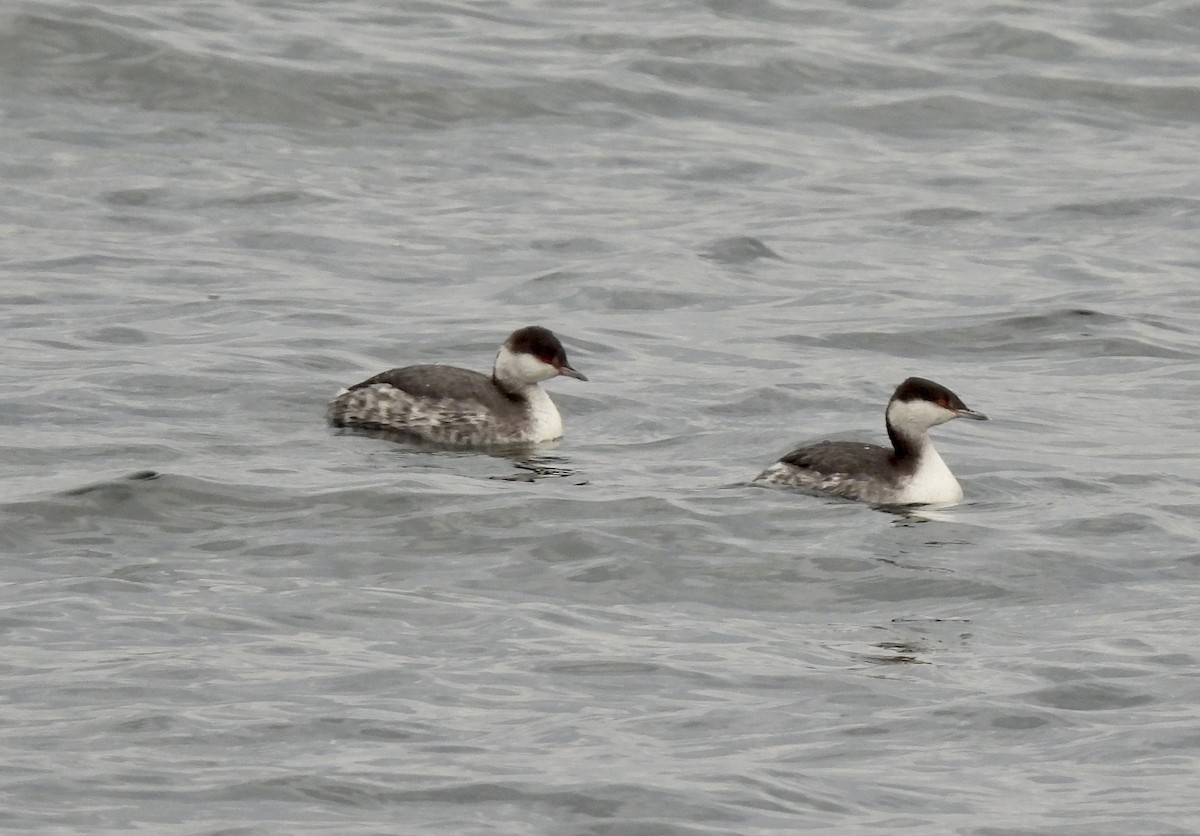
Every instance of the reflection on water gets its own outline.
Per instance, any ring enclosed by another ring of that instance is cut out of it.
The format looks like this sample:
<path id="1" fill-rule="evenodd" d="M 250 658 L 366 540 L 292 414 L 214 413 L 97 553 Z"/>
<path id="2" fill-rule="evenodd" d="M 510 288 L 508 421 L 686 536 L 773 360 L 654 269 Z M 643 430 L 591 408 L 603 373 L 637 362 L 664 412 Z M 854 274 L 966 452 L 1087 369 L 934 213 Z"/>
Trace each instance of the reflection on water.
<path id="1" fill-rule="evenodd" d="M 577 471 L 565 465 L 568 459 L 564 458 L 540 456 L 514 462 L 515 469 L 522 472 L 508 476 L 494 476 L 490 478 L 511 481 L 523 481 L 530 482 L 545 478 L 567 478 L 577 476 Z"/>

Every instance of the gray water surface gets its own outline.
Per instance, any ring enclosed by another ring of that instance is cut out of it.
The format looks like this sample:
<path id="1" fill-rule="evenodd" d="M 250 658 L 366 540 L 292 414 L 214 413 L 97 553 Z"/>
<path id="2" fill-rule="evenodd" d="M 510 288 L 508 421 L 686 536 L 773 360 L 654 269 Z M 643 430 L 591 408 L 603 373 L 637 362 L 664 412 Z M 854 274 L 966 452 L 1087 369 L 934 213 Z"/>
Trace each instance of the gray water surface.
<path id="1" fill-rule="evenodd" d="M 1012 2 L 339 3 L 43 0 L 0 10 L 0 357 L 0 627 L 3 631 L 0 828 L 18 833 L 671 835 L 796 833 L 1179 834 L 1200 832 L 1200 682 L 1195 637 L 1200 614 L 1199 299 L 1200 6 L 1190 2 Z M 506 333 L 533 322 L 555 329 L 587 382 L 551 380 L 567 436 L 524 457 L 430 450 L 328 430 L 323 405 L 338 388 L 395 365 L 440 361 L 485 371 Z M 882 407 L 895 384 L 912 373 L 938 380 L 994 420 L 938 427 L 938 447 L 968 493 L 965 505 L 911 517 L 747 483 L 794 444 L 832 436 L 882 440 Z"/>

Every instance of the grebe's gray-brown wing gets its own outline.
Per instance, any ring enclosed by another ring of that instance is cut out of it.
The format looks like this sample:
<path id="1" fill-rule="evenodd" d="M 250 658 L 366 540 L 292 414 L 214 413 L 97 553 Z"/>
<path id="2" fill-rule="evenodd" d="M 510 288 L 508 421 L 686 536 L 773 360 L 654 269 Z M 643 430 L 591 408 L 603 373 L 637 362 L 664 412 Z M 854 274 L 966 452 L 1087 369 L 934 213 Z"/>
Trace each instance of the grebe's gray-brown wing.
<path id="1" fill-rule="evenodd" d="M 507 395 L 494 384 L 490 376 L 452 366 L 424 365 L 393 369 L 371 377 L 338 394 L 329 405 L 328 420 L 333 426 L 396 431 L 443 443 L 457 444 L 477 435 L 482 428 L 498 423 L 506 417 L 520 417 L 523 403 L 518 398 Z"/>
<path id="2" fill-rule="evenodd" d="M 758 481 L 824 492 L 847 498 L 869 501 L 880 501 L 873 496 L 889 489 L 900 475 L 891 450 L 881 446 L 857 442 L 828 441 L 793 450 L 759 475 Z"/>
<path id="3" fill-rule="evenodd" d="M 509 399 L 495 386 L 490 375 L 485 375 L 475 371 L 446 365 L 417 365 L 388 370 L 348 388 L 348 392 L 378 384 L 386 384 L 407 393 L 413 397 L 432 400 L 449 399 L 473 400 L 494 409 Z"/>

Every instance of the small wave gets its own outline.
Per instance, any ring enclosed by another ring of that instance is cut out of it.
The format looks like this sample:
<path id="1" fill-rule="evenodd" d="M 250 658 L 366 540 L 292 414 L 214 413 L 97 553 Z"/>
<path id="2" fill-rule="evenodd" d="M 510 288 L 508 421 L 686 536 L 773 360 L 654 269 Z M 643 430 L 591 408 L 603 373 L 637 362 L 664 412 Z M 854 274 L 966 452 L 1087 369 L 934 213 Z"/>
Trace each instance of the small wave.
<path id="1" fill-rule="evenodd" d="M 1104 118 L 1105 113 L 1125 126 L 1130 115 L 1170 122 L 1195 123 L 1200 113 L 1200 87 L 1189 84 L 1156 84 L 1019 74 L 1005 76 L 989 83 L 990 91 L 1023 100 L 1035 100 L 1041 109 L 1051 102 L 1073 105 L 1092 122 Z"/>
<path id="2" fill-rule="evenodd" d="M 829 336 L 822 341 L 825 346 L 874 351 L 907 357 L 943 357 L 948 352 L 959 350 L 993 355 L 1024 356 L 1068 355 L 1072 357 L 1151 357 L 1177 359 L 1193 359 L 1200 355 L 1196 348 L 1178 348 L 1178 336 L 1166 337 L 1167 327 L 1086 309 L 1062 309 L 1039 314 L 984 319 L 957 326 L 944 325 L 900 332 L 845 332 Z M 1153 336 L 1119 333 L 1136 327 L 1143 330 L 1148 325 L 1154 330 Z"/>
<path id="3" fill-rule="evenodd" d="M 701 257 L 724 264 L 745 264 L 762 258 L 775 259 L 781 258 L 778 254 L 760 240 L 749 236 L 739 236 L 720 239 L 714 242 L 705 250 L 700 253 Z"/>
<path id="4" fill-rule="evenodd" d="M 1150 196 L 1074 202 L 1055 206 L 1054 211 L 1072 215 L 1093 216 L 1101 218 L 1118 218 L 1149 217 L 1166 215 L 1195 217 L 1200 215 L 1200 200 L 1169 196 Z"/>
<path id="5" fill-rule="evenodd" d="M 1007 104 L 998 104 L 982 96 L 959 93 L 932 93 L 915 95 L 905 92 L 888 96 L 886 101 L 873 101 L 855 106 L 849 105 L 832 108 L 828 115 L 832 122 L 889 136 L 926 137 L 947 131 L 1001 130 L 1026 126 L 1032 115 L 1029 110 Z"/>
<path id="6" fill-rule="evenodd" d="M 934 36 L 911 39 L 900 46 L 901 51 L 926 56 L 931 55 L 994 60 L 999 54 L 1042 61 L 1067 61 L 1079 50 L 1072 41 L 1045 31 L 993 20 L 947 32 L 943 31 Z"/>

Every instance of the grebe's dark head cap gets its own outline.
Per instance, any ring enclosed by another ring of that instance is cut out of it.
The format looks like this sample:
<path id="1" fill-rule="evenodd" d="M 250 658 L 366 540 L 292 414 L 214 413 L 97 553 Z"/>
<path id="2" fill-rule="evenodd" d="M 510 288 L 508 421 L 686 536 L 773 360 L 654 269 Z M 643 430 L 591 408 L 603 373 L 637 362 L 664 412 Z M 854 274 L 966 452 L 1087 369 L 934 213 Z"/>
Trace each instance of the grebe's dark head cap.
<path id="1" fill-rule="evenodd" d="M 891 401 L 910 403 L 916 401 L 926 401 L 954 413 L 954 417 L 959 417 L 977 420 L 988 420 L 987 416 L 968 408 L 962 400 L 951 390 L 933 381 L 918 377 L 910 377 L 900 384 L 892 395 Z"/>
<path id="2" fill-rule="evenodd" d="M 567 359 L 566 353 L 559 339 L 549 329 L 539 326 L 527 326 L 513 332 L 505 342 L 505 346 L 514 354 L 528 354 L 555 368 L 560 374 L 586 381 L 586 376 L 571 367 Z"/>

